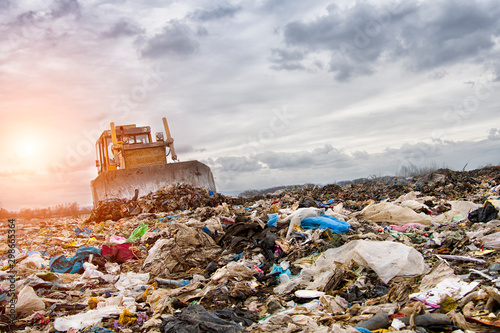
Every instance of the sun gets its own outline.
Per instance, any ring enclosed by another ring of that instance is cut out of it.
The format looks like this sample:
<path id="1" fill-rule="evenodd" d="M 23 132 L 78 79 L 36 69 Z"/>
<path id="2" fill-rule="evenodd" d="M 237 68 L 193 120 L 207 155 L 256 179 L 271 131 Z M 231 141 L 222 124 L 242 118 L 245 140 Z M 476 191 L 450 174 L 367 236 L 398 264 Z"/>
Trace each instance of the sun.
<path id="1" fill-rule="evenodd" d="M 40 146 L 36 141 L 34 141 L 28 140 L 30 141 L 25 141 L 21 142 L 18 146 L 17 153 L 19 157 L 27 159 L 30 158 L 35 157 L 39 154 Z"/>

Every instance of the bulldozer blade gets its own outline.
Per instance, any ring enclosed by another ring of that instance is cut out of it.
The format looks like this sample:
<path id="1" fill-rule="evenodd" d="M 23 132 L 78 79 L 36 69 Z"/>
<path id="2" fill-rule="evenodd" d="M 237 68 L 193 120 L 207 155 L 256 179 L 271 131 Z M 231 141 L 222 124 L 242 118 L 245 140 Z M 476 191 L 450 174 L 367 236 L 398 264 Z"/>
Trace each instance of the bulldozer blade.
<path id="1" fill-rule="evenodd" d="M 210 168 L 206 165 L 198 161 L 188 161 L 186 162 L 171 163 L 162 165 L 155 165 L 124 169 L 103 172 L 95 179 L 91 181 L 91 185 L 94 207 L 100 201 L 114 199 L 132 199 L 138 189 L 139 193 L 139 197 L 155 191 L 163 186 L 171 184 L 187 184 L 216 192 L 214 179 Z"/>

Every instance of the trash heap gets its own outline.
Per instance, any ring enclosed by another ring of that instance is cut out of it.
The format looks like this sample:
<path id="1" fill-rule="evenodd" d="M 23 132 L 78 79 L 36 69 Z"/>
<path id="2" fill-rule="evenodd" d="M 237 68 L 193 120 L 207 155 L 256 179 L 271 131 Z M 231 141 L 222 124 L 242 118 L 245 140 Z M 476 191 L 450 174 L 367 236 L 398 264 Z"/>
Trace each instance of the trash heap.
<path id="1" fill-rule="evenodd" d="M 16 323 L 12 324 L 7 314 L 8 294 L 13 284 L 8 262 L 8 244 L 5 236 L 1 240 L 0 329 L 30 332 L 378 332 L 493 332 L 500 329 L 500 224 L 499 214 L 500 167 L 487 167 L 480 170 L 457 172 L 445 169 L 410 179 L 371 180 L 343 185 L 309 186 L 249 197 L 229 197 L 184 185 L 168 186 L 134 200 L 119 199 L 100 202 L 88 218 L 64 218 L 43 220 L 17 221 L 15 259 Z M 3 223 L 1 235 L 7 235 L 7 227 Z"/>

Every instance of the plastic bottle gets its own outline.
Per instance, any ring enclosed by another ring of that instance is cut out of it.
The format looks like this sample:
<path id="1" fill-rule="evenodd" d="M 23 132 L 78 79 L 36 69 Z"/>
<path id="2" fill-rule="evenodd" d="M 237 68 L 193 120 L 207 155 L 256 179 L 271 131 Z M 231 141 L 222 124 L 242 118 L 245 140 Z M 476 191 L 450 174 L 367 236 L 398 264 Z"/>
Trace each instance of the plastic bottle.
<path id="1" fill-rule="evenodd" d="M 155 281 L 159 283 L 157 284 L 165 284 L 174 285 L 178 287 L 183 287 L 189 284 L 190 284 L 190 282 L 189 280 L 179 279 L 180 280 L 169 279 L 155 278 Z"/>

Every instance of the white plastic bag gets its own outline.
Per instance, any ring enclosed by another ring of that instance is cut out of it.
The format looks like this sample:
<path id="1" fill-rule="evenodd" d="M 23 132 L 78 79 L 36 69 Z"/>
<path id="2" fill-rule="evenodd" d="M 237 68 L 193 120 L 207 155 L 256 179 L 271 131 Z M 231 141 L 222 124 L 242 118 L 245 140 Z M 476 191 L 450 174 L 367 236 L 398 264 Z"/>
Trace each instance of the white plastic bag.
<path id="1" fill-rule="evenodd" d="M 37 296 L 34 290 L 31 286 L 25 286 L 19 293 L 17 297 L 17 302 L 15 307 L 16 315 L 20 318 L 24 317 L 36 311 L 45 310 L 45 304 L 42 299 Z"/>
<path id="2" fill-rule="evenodd" d="M 387 241 L 378 241 L 356 240 L 337 248 L 327 250 L 316 262 L 315 265 L 330 265 L 335 261 L 346 263 L 353 261 L 362 266 L 367 267 L 375 271 L 383 282 L 388 283 L 394 276 L 412 276 L 424 274 L 429 269 L 424 261 L 422 254 L 413 248 L 400 243 Z"/>
<path id="3" fill-rule="evenodd" d="M 324 214 L 326 209 L 322 208 L 321 209 L 317 208 L 309 207 L 311 208 L 300 208 L 298 209 L 286 218 L 285 221 L 291 221 L 287 232 L 286 238 L 287 240 L 291 237 L 290 236 L 294 229 L 295 224 L 296 225 L 300 226 L 300 222 L 304 219 L 310 217 L 319 216 Z"/>
<path id="4" fill-rule="evenodd" d="M 311 290 L 321 288 L 327 283 L 331 276 L 335 272 L 336 266 L 335 262 L 348 264 L 353 261 L 360 265 L 371 269 L 376 272 L 383 282 L 388 283 L 394 276 L 412 276 L 424 274 L 429 270 L 424 261 L 423 255 L 413 248 L 400 243 L 385 241 L 356 240 L 337 248 L 330 249 L 321 254 L 313 264 L 303 269 L 297 277 L 288 280 L 286 276 L 281 277 L 281 283 L 273 289 L 277 294 L 287 293 L 297 286 L 301 286 Z"/>
<path id="5" fill-rule="evenodd" d="M 115 287 L 120 291 L 121 291 L 124 296 L 135 296 L 144 291 L 140 288 L 145 285 L 146 285 L 150 277 L 150 273 L 139 273 L 130 272 L 126 273 L 121 273 L 118 282 L 115 283 Z"/>
<path id="6" fill-rule="evenodd" d="M 49 266 L 49 262 L 41 257 L 40 254 L 32 254 L 25 259 L 20 262 L 19 264 L 20 268 L 22 267 L 34 269 L 41 269 L 48 268 Z"/>
<path id="7" fill-rule="evenodd" d="M 67 331 L 73 328 L 79 330 L 97 324 L 101 322 L 103 318 L 108 317 L 112 315 L 119 315 L 123 311 L 124 307 L 114 306 L 105 306 L 107 307 L 100 308 L 96 310 L 91 310 L 71 316 L 56 318 L 54 322 L 54 328 L 58 331 Z"/>

